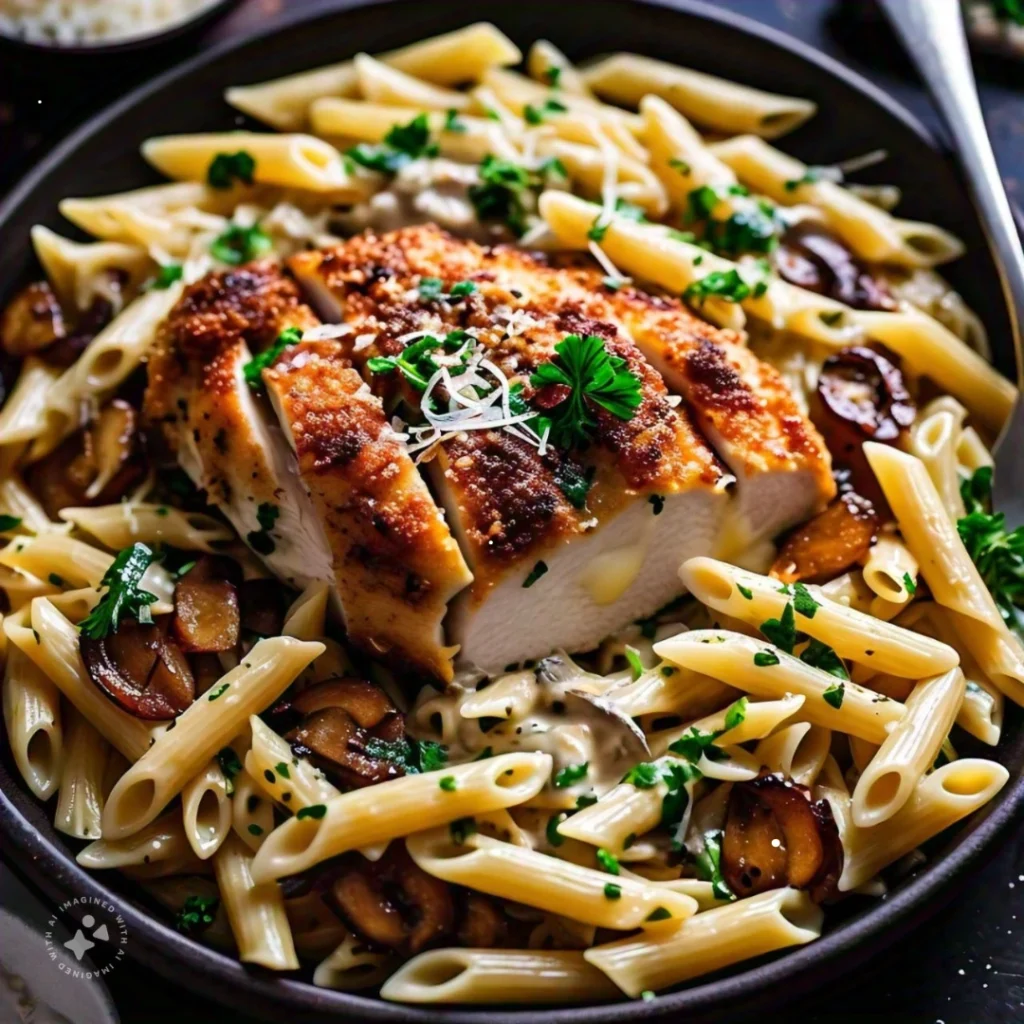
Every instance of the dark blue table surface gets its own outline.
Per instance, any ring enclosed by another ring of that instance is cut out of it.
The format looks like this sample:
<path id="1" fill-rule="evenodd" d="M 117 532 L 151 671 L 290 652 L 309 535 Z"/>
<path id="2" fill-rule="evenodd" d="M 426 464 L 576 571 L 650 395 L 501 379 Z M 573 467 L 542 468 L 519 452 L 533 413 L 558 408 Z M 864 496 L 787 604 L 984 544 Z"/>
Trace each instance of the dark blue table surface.
<path id="1" fill-rule="evenodd" d="M 974 876 L 966 880 L 947 906 L 894 948 L 880 955 L 847 980 L 795 1001 L 782 1011 L 749 1019 L 804 1024 L 837 1024 L 848 1021 L 889 1021 L 904 1024 L 1009 1024 L 1024 1019 L 1024 823 Z M 873 17 L 865 0 L 718 0 L 721 6 L 770 24 L 842 60 L 899 99 L 938 134 L 942 130 L 931 104 L 895 41 Z M 133 84 L 124 80 L 29 83 L 0 65 L 0 192 L 72 126 Z M 1024 66 L 980 57 L 976 64 L 986 117 L 1010 195 L 1024 206 Z M 201 1002 L 138 966 L 115 971 L 108 982 L 125 1024 L 189 1021 L 193 1024 L 249 1023 L 247 1019 Z M 260 27 L 300 6 L 315 9 L 330 6 L 330 0 L 248 0 L 206 32 L 199 46 Z M 195 42 L 165 56 L 168 64 L 195 51 Z"/>

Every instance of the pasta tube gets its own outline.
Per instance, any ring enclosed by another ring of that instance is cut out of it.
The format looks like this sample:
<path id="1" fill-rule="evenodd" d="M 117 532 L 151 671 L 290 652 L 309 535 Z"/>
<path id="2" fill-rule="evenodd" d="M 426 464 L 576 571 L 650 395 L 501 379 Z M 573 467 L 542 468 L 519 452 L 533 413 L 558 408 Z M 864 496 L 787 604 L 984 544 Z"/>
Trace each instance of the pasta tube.
<path id="1" fill-rule="evenodd" d="M 97 839 L 101 837 L 101 820 L 104 801 L 103 783 L 110 749 L 107 743 L 82 715 L 71 707 L 67 715 L 65 754 L 54 824 L 58 830 L 79 839 Z"/>
<path id="2" fill-rule="evenodd" d="M 13 645 L 9 648 L 3 679 L 3 714 L 10 750 L 21 775 L 33 794 L 42 800 L 48 800 L 57 790 L 61 780 L 64 755 L 64 741 L 60 703 L 60 691 L 38 666 L 18 647 Z M 21 625 L 22 633 L 27 632 L 29 642 L 34 642 L 30 631 Z M 15 624 L 5 624 L 9 632 Z"/>

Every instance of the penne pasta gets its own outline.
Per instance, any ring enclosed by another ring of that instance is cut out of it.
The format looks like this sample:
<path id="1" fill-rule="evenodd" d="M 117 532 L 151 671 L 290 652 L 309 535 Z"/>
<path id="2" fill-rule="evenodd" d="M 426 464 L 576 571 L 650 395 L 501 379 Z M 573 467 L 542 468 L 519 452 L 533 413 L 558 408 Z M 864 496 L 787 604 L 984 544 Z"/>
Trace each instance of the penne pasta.
<path id="1" fill-rule="evenodd" d="M 39 667 L 16 645 L 12 644 L 7 655 L 2 684 L 3 693 L 2 706 L 10 751 L 21 776 L 33 794 L 42 800 L 48 800 L 60 786 L 65 756 L 65 743 L 60 703 L 60 691 Z M 31 633 L 24 625 L 17 627 L 9 617 L 5 623 L 8 638 L 14 628 Z"/>
<path id="2" fill-rule="evenodd" d="M 101 822 L 105 796 L 103 783 L 110 752 L 108 744 L 80 713 L 70 707 L 65 716 L 64 762 L 60 778 L 58 801 L 53 824 L 60 831 L 77 839 L 92 840 L 101 838 Z"/>
<path id="3" fill-rule="evenodd" d="M 184 786 L 181 793 L 183 820 L 186 836 L 197 857 L 205 861 L 214 854 L 223 842 L 231 828 L 233 804 L 229 797 L 226 779 L 216 759 L 212 761 Z"/>
<path id="4" fill-rule="evenodd" d="M 114 505 L 83 508 L 69 507 L 60 511 L 61 518 L 100 541 L 106 547 L 117 550 L 139 542 L 151 545 L 165 543 L 185 550 L 211 552 L 234 537 L 231 531 L 221 522 L 203 513 L 183 511 L 165 506 L 141 503 L 124 502 Z"/>

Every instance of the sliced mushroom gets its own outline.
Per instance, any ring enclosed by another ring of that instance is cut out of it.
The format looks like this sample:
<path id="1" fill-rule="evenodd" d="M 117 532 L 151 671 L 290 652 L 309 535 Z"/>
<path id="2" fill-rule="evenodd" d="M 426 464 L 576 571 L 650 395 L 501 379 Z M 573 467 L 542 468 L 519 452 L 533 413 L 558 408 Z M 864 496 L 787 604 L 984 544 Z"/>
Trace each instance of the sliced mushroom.
<path id="1" fill-rule="evenodd" d="M 284 625 L 285 613 L 285 598 L 279 581 L 268 579 L 254 579 L 243 582 L 238 591 L 241 616 L 241 626 L 243 630 L 261 637 L 279 636 Z"/>
<path id="2" fill-rule="evenodd" d="M 564 695 L 563 701 L 568 712 L 585 720 L 592 728 L 603 756 L 613 760 L 627 760 L 631 763 L 647 760 L 652 756 L 644 732 L 631 718 L 616 707 L 613 703 L 593 694 L 578 690 L 569 690 Z"/>
<path id="3" fill-rule="evenodd" d="M 817 516 L 794 529 L 782 542 L 771 570 L 772 576 L 786 583 L 799 581 L 824 582 L 847 570 L 864 556 L 877 537 L 880 519 L 871 503 L 857 494 L 843 494 Z"/>
<path id="4" fill-rule="evenodd" d="M 507 922 L 495 902 L 480 894 L 468 891 L 465 895 L 465 904 L 457 932 L 457 937 L 461 945 L 470 948 L 494 948 L 500 946 L 506 938 Z"/>
<path id="5" fill-rule="evenodd" d="M 405 775 L 405 764 L 386 756 L 387 745 L 405 742 L 404 719 L 383 691 L 366 680 L 340 678 L 327 680 L 306 689 L 291 700 L 289 713 L 304 716 L 300 724 L 287 733 L 288 741 L 306 748 L 311 759 L 329 775 L 346 787 L 364 787 Z"/>
<path id="6" fill-rule="evenodd" d="M 214 653 L 232 650 L 238 642 L 240 633 L 240 617 L 237 591 L 231 583 L 224 581 L 193 581 L 190 574 L 177 583 L 174 595 L 175 611 L 173 624 L 175 635 L 185 650 L 192 652 Z"/>
<path id="7" fill-rule="evenodd" d="M 812 418 L 823 434 L 837 465 L 849 469 L 851 487 L 876 505 L 876 509 L 885 509 L 882 493 L 863 453 L 862 444 L 870 440 L 896 445 L 904 431 L 913 424 L 917 412 L 900 370 L 885 353 L 861 346 L 844 348 L 826 360 L 820 373 Z"/>
<path id="8" fill-rule="evenodd" d="M 722 877 L 739 898 L 785 886 L 808 890 L 812 898 L 819 902 L 834 893 L 842 867 L 843 850 L 830 808 L 826 801 L 812 803 L 807 789 L 777 775 L 766 773 L 753 780 L 733 785 L 729 798 L 722 852 Z"/>
<path id="9" fill-rule="evenodd" d="M 61 307 L 50 285 L 44 281 L 30 283 L 9 302 L 0 318 L 0 343 L 8 354 L 19 358 L 47 348 L 65 336 L 66 328 Z"/>
<path id="10" fill-rule="evenodd" d="M 57 519 L 62 508 L 115 503 L 145 476 L 146 469 L 142 459 L 136 412 L 126 403 L 115 399 L 86 427 L 67 438 L 52 452 L 29 467 L 26 474 L 27 481 L 52 519 Z"/>
<path id="11" fill-rule="evenodd" d="M 173 718 L 189 707 L 194 698 L 194 681 L 187 661 L 181 651 L 164 633 L 163 625 L 144 625 L 123 623 L 118 631 L 102 639 L 92 639 L 82 634 L 80 640 L 81 653 L 91 678 L 107 696 L 127 712 L 140 719 L 161 721 Z"/>
<path id="12" fill-rule="evenodd" d="M 331 894 L 339 911 L 353 929 L 374 944 L 412 955 L 452 933 L 454 922 L 454 904 L 450 888 L 446 883 L 426 873 L 413 862 L 403 843 L 394 842 L 379 861 L 371 864 L 363 859 L 351 859 L 346 870 L 335 879 L 331 887 Z"/>
<path id="13" fill-rule="evenodd" d="M 873 276 L 844 243 L 829 232 L 817 221 L 803 220 L 786 231 L 773 255 L 773 266 L 781 278 L 795 285 L 832 298 L 856 309 L 875 310 L 893 310 L 896 305 L 884 280 Z"/>

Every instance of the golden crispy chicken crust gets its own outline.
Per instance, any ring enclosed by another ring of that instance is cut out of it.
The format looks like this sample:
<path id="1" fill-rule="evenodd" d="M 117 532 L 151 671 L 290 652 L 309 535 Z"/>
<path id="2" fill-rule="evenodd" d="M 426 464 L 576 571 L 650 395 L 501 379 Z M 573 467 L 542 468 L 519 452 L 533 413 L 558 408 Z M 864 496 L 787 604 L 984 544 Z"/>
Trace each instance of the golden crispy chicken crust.
<path id="1" fill-rule="evenodd" d="M 262 376 L 285 423 L 290 429 L 301 475 L 331 545 L 338 589 L 350 640 L 402 665 L 450 680 L 453 649 L 442 646 L 441 625 L 449 599 L 471 581 L 465 562 L 425 484 L 386 417 L 380 399 L 373 395 L 336 341 L 319 341 L 290 346 Z"/>
<path id="2" fill-rule="evenodd" d="M 510 563 L 542 554 L 547 549 L 589 529 L 638 496 L 720 487 L 726 472 L 685 411 L 675 407 L 661 379 L 622 330 L 603 296 L 599 276 L 588 270 L 550 267 L 541 259 L 510 246 L 486 247 L 454 238 L 430 224 L 381 235 L 363 234 L 329 251 L 298 254 L 289 264 L 311 292 L 329 295 L 343 309 L 343 319 L 354 326 L 351 338 L 370 338 L 351 351 L 377 393 L 416 400 L 416 393 L 393 374 L 376 376 L 365 369 L 368 358 L 401 354 L 408 334 L 426 331 L 440 336 L 458 329 L 472 331 L 493 362 L 531 398 L 530 373 L 555 355 L 555 346 L 569 334 L 600 336 L 611 354 L 621 357 L 641 382 L 642 402 L 631 419 L 624 420 L 596 407 L 593 443 L 581 454 L 550 450 L 543 456 L 531 445 L 504 432 L 465 433 L 444 442 L 440 462 L 449 491 L 448 504 L 456 507 L 476 582 L 473 595 L 479 598 Z M 575 509 L 558 484 L 568 472 L 595 474 L 585 507 Z M 458 282 L 473 282 L 470 295 L 437 299 L 418 291 L 425 278 L 438 278 L 447 296 Z"/>

